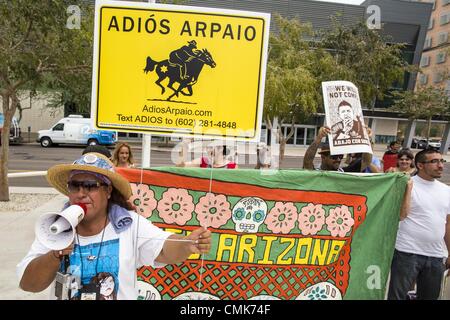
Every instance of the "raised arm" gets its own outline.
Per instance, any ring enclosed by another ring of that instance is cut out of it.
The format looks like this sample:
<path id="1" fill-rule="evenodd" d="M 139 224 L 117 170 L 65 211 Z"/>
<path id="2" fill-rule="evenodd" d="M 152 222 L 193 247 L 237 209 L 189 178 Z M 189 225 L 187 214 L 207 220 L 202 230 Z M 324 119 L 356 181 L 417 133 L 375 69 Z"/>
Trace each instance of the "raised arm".
<path id="1" fill-rule="evenodd" d="M 199 167 L 201 163 L 201 158 L 195 159 L 191 161 L 185 161 L 187 156 L 189 147 L 188 148 L 189 142 L 185 141 L 182 142 L 181 148 L 179 152 L 179 158 L 178 163 L 176 163 L 177 168 L 178 167 Z"/>
<path id="2" fill-rule="evenodd" d="M 171 235 L 168 239 L 192 240 L 193 241 L 165 241 L 162 251 L 156 259 L 156 261 L 163 263 L 170 264 L 180 263 L 186 260 L 191 254 L 208 253 L 211 247 L 211 232 L 202 227 L 195 230 L 187 236 L 183 236 L 175 234 Z"/>
<path id="3" fill-rule="evenodd" d="M 303 165 L 303 169 L 313 170 L 314 168 L 313 162 L 318 148 L 321 142 L 322 138 L 326 137 L 331 131 L 329 127 L 325 126 L 320 128 L 318 134 L 314 140 L 310 145 L 306 151 L 304 156 Z"/>
<path id="4" fill-rule="evenodd" d="M 182 161 L 175 165 L 178 167 L 199 167 L 201 163 L 201 158 L 200 158 L 190 161 L 186 162 L 185 163 L 183 159 Z"/>

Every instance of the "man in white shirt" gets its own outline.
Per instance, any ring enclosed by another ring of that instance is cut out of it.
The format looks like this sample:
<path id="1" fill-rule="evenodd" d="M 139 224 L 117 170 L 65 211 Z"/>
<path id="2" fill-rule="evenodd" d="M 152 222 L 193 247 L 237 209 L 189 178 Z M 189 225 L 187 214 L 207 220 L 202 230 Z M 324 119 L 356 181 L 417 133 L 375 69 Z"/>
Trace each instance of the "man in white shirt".
<path id="1" fill-rule="evenodd" d="M 402 300 L 407 298 L 407 293 L 416 282 L 417 289 L 417 299 L 424 300 L 437 300 L 440 293 L 443 274 L 450 264 L 447 251 L 450 247 L 450 187 L 436 180 L 442 176 L 445 161 L 437 150 L 428 149 L 419 152 L 415 157 L 415 163 L 418 171 L 416 176 L 411 178 L 412 182 L 409 186 L 405 195 L 406 199 L 401 211 L 400 222 L 391 269 L 391 277 L 388 296 L 388 300 Z"/>

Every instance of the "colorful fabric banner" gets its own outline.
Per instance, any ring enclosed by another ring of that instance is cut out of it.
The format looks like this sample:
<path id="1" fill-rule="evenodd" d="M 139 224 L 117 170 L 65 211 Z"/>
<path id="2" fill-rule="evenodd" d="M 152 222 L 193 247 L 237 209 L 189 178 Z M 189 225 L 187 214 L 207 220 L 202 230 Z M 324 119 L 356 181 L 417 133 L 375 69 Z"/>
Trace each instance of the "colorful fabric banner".
<path id="1" fill-rule="evenodd" d="M 140 299 L 293 299 L 304 300 L 327 299 L 384 299 L 399 219 L 399 213 L 407 180 L 404 174 L 390 174 L 358 176 L 334 172 L 281 170 L 272 175 L 262 175 L 259 170 L 240 170 L 183 168 L 164 168 L 150 170 L 122 169 L 117 170 L 132 183 L 133 195 L 132 200 L 139 213 L 161 228 L 184 235 L 203 225 L 212 232 L 212 248 L 207 255 L 191 255 L 185 263 L 157 269 L 145 266 L 138 270 Z"/>

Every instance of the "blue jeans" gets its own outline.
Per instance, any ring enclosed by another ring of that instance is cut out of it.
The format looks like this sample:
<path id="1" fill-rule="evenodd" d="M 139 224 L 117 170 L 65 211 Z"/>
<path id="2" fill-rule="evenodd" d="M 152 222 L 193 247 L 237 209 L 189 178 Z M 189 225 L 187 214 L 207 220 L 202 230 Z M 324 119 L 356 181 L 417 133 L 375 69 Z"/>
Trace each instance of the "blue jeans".
<path id="1" fill-rule="evenodd" d="M 445 269 L 445 264 L 443 258 L 429 257 L 421 255 L 403 252 L 396 250 L 395 249 L 391 267 L 391 276 L 388 295 L 388 300 L 403 300 L 407 299 L 407 292 L 411 290 L 415 282 L 417 286 L 417 300 L 437 300 L 440 294 L 442 279 Z"/>

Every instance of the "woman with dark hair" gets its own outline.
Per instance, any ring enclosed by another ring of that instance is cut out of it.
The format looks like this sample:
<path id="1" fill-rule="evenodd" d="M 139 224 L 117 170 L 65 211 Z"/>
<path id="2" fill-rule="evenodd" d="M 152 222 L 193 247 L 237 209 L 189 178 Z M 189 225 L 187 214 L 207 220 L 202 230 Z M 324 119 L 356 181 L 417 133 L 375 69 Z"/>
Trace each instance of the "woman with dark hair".
<path id="1" fill-rule="evenodd" d="M 396 167 L 392 167 L 390 168 L 385 172 L 403 172 L 412 175 L 415 173 L 416 169 L 414 163 L 414 156 L 412 152 L 408 149 L 403 149 L 398 152 L 397 157 L 397 162 Z"/>

